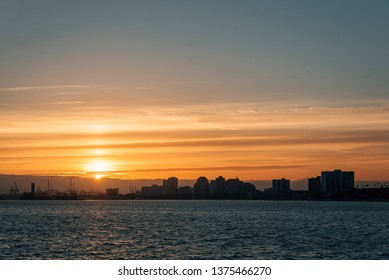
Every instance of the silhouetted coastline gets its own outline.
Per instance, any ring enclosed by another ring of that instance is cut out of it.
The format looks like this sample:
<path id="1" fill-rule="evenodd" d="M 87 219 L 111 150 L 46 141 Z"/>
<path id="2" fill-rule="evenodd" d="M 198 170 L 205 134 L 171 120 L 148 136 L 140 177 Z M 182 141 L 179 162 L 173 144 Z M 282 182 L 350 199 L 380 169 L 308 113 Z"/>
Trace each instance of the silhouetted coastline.
<path id="1" fill-rule="evenodd" d="M 19 195 L 14 195 L 4 194 L 0 195 L 0 200 L 252 200 L 295 201 L 367 201 L 371 202 L 375 201 L 380 202 L 389 202 L 389 188 L 385 187 L 380 188 L 353 188 L 349 193 L 340 195 L 334 195 L 330 197 L 317 195 L 315 196 L 310 195 L 308 191 L 300 190 L 292 191 L 286 194 L 276 194 L 264 191 L 256 190 L 250 193 L 245 197 L 212 196 L 207 196 L 197 197 L 193 195 L 172 194 L 152 195 L 120 194 L 116 196 L 108 196 L 103 193 L 87 195 L 80 195 L 76 194 L 72 195 L 54 195 L 50 196 L 46 195 L 31 195 L 31 193 L 26 193 Z"/>
<path id="2" fill-rule="evenodd" d="M 31 183 L 30 192 L 19 193 L 18 185 L 15 183 L 11 186 L 9 194 L 4 194 L 0 195 L 0 200 L 201 200 L 276 200 L 331 201 L 389 201 L 389 187 L 385 184 L 380 186 L 374 185 L 373 187 L 365 186 L 355 186 L 354 175 L 353 171 L 332 170 L 334 171 L 322 171 L 320 176 L 307 179 L 308 190 L 292 190 L 290 186 L 290 180 L 285 178 L 273 179 L 270 187 L 263 190 L 258 190 L 254 184 L 245 182 L 237 178 L 229 179 L 219 176 L 213 180 L 209 180 L 203 176 L 199 177 L 192 186 L 179 186 L 179 179 L 174 176 L 162 181 L 161 185 L 155 184 L 139 188 L 129 187 L 129 193 L 125 194 L 120 193 L 118 187 L 105 188 L 105 193 L 97 191 L 86 191 L 76 190 L 74 181 L 74 177 L 70 177 L 70 184 L 67 191 L 60 191 L 53 189 L 52 180 L 48 180 L 48 186 L 46 190 L 42 190 L 40 186 L 36 187 L 34 182 Z"/>

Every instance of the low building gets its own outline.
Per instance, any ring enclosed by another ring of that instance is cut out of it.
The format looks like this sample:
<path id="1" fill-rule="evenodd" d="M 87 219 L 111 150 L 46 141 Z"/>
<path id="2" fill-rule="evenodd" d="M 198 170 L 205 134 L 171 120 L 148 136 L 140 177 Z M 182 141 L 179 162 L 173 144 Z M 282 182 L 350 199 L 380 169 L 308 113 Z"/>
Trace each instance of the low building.
<path id="1" fill-rule="evenodd" d="M 163 196 L 165 192 L 163 186 L 159 186 L 159 185 L 154 184 L 150 186 L 143 186 L 139 192 L 137 192 L 138 195 L 143 196 L 149 197 L 158 196 Z"/>
<path id="2" fill-rule="evenodd" d="M 179 186 L 178 193 L 178 194 L 183 195 L 192 195 L 194 191 L 192 187 L 188 186 L 181 186 L 180 188 Z"/>
<path id="3" fill-rule="evenodd" d="M 106 191 L 106 195 L 108 198 L 112 198 L 120 196 L 119 195 L 119 188 L 107 188 Z"/>

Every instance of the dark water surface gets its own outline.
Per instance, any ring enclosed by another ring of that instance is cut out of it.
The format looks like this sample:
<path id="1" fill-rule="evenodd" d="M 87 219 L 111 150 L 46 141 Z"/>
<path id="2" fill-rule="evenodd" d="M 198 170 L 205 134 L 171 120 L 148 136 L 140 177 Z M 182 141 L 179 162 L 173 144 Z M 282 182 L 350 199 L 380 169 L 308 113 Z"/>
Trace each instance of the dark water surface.
<path id="1" fill-rule="evenodd" d="M 365 202 L 320 202 L 296 201 L 193 201 L 0 201 L 0 259 L 389 259 L 389 203 Z"/>

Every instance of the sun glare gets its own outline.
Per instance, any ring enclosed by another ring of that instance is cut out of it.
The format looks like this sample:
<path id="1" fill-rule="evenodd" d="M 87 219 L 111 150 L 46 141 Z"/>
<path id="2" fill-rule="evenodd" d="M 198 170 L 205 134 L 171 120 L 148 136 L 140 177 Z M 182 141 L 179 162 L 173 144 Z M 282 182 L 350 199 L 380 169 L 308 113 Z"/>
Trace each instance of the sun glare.
<path id="1" fill-rule="evenodd" d="M 101 174 L 96 174 L 95 176 L 95 180 L 96 178 L 97 180 L 102 178 L 103 177 L 105 176 Z"/>
<path id="2" fill-rule="evenodd" d="M 104 173 L 111 171 L 112 171 L 112 164 L 108 161 L 101 159 L 96 159 L 86 165 L 86 171 L 94 174 L 95 179 L 100 179 L 106 175 Z"/>
<path id="3" fill-rule="evenodd" d="M 102 150 L 93 150 L 93 154 L 98 155 L 96 156 L 100 156 L 104 154 L 105 152 Z"/>

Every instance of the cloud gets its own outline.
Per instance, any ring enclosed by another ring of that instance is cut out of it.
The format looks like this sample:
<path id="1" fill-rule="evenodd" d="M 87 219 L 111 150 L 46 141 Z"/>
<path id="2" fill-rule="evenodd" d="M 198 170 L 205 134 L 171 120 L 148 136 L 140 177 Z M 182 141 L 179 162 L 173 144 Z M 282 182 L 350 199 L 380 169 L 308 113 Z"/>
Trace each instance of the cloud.
<path id="1" fill-rule="evenodd" d="M 222 126 L 214 124 L 208 124 L 210 127 L 215 128 L 221 130 L 239 130 L 239 128 L 233 127 Z"/>
<path id="2" fill-rule="evenodd" d="M 210 148 L 219 149 L 223 148 L 238 149 L 263 149 L 295 147 L 311 145 L 319 145 L 324 148 L 334 145 L 363 145 L 380 144 L 382 145 L 389 144 L 389 131 L 382 130 L 376 131 L 359 131 L 337 132 L 313 130 L 309 132 L 301 132 L 292 134 L 263 135 L 259 136 L 251 135 L 231 137 L 227 137 L 219 135 L 210 135 L 206 138 L 201 138 L 201 132 L 197 131 L 193 132 L 188 131 L 187 138 L 175 139 L 176 132 L 171 130 L 162 132 L 158 131 L 150 132 L 145 132 L 142 140 L 142 132 L 132 133 L 103 133 L 104 143 L 93 143 L 97 136 L 91 133 L 55 134 L 45 133 L 32 134 L 28 135 L 27 140 L 25 134 L 5 136 L 0 137 L 0 143 L 9 141 L 14 147 L 4 145 L 0 150 L 6 151 L 11 149 L 24 150 L 52 150 L 107 149 L 117 149 L 128 150 L 137 149 L 190 148 L 205 149 Z M 163 140 L 150 140 L 149 138 L 163 137 L 171 136 Z M 22 147 L 18 144 L 21 140 L 24 144 Z M 196 133 L 200 134 L 197 139 L 191 137 L 196 137 Z M 139 138 L 134 141 L 134 137 Z"/>
<path id="3" fill-rule="evenodd" d="M 90 85 L 47 85 L 45 86 L 32 86 L 18 87 L 14 87 L 0 88 L 0 91 L 7 92 L 26 92 L 40 90 L 67 89 L 86 89 L 94 86 Z"/>
<path id="4" fill-rule="evenodd" d="M 253 170 L 264 170 L 285 169 L 307 168 L 311 165 L 283 165 L 253 166 L 248 166 L 240 165 L 238 166 L 222 166 L 214 167 L 216 166 L 209 167 L 203 166 L 205 167 L 200 167 L 178 168 L 155 168 L 145 169 L 123 170 L 127 173 L 134 172 L 170 172 L 191 171 L 231 171 L 238 170 L 236 171 Z"/>
<path id="5" fill-rule="evenodd" d="M 84 109 L 79 106 L 69 106 L 64 110 L 29 111 L 22 114 L 18 111 L 0 113 L 1 134 L 0 139 L 0 167 L 6 170 L 16 170 L 24 166 L 36 170 L 41 168 L 39 164 L 47 164 L 48 172 L 52 169 L 61 170 L 62 166 L 69 167 L 86 162 L 97 156 L 92 151 L 105 150 L 103 157 L 116 162 L 118 169 L 129 169 L 128 174 L 162 173 L 179 172 L 191 174 L 222 170 L 227 174 L 236 170 L 246 174 L 251 173 L 251 178 L 273 174 L 283 174 L 296 177 L 302 176 L 306 170 L 318 168 L 352 168 L 356 166 L 369 165 L 380 176 L 384 178 L 383 166 L 388 165 L 389 123 L 389 111 L 386 105 L 349 107 L 271 108 L 264 110 L 254 104 L 243 106 L 221 105 L 216 108 L 207 105 L 202 108 L 198 106 L 159 107 L 154 110 L 146 107 L 130 110 L 119 107 L 94 108 L 87 101 Z M 288 169 L 283 172 L 277 173 L 276 168 Z M 95 130 L 96 125 L 103 129 Z M 75 167 L 76 171 L 83 167 Z"/>
<path id="6" fill-rule="evenodd" d="M 152 99 L 146 99 L 145 102 L 154 103 L 159 103 L 168 102 L 172 100 L 173 99 L 167 98 L 154 98 Z"/>
<path id="7" fill-rule="evenodd" d="M 53 93 L 53 95 L 61 96 L 65 96 L 80 95 L 84 95 L 88 94 L 87 92 L 83 91 L 71 91 L 69 92 L 61 92 Z"/>
<path id="8" fill-rule="evenodd" d="M 210 82 L 206 80 L 179 80 L 177 81 L 173 81 L 170 83 L 175 84 L 194 84 L 192 85 L 201 84 L 205 84 Z"/>
<path id="9" fill-rule="evenodd" d="M 82 101 L 60 101 L 56 102 L 52 102 L 49 104 L 60 105 L 70 105 L 83 104 L 86 102 Z"/>

